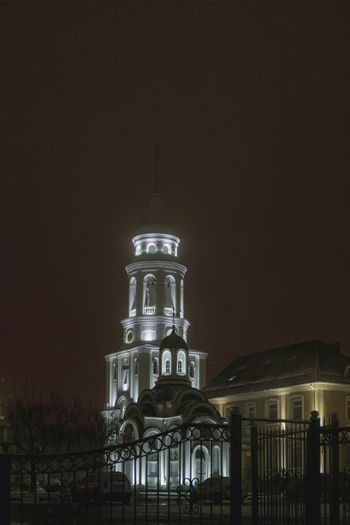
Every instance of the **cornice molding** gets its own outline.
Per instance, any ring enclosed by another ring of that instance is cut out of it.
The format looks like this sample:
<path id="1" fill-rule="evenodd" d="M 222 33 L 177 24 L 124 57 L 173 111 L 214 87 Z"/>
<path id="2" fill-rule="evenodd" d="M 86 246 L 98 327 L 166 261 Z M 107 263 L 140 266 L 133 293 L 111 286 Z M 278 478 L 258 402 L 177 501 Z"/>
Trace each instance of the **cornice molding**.
<path id="1" fill-rule="evenodd" d="M 301 392 L 326 391 L 337 391 L 350 393 L 350 385 L 338 383 L 324 382 L 315 382 L 311 383 L 308 383 L 283 387 L 260 390 L 238 393 L 229 393 L 226 395 L 214 396 L 210 396 L 208 391 L 204 391 L 211 402 L 220 403 L 227 403 L 233 401 L 244 401 L 249 399 L 262 398 L 274 396 L 280 396 L 298 393 Z"/>
<path id="2" fill-rule="evenodd" d="M 171 316 L 147 315 L 149 316 L 141 316 L 129 317 L 125 318 L 120 321 L 123 327 L 124 328 L 128 328 L 136 324 L 141 324 L 145 326 L 153 326 L 156 324 L 165 324 L 173 325 L 173 320 Z M 188 319 L 175 317 L 174 321 L 175 327 L 180 326 L 184 326 L 188 329 L 191 323 L 187 320 Z"/>
<path id="3" fill-rule="evenodd" d="M 140 271 L 144 270 L 145 271 L 169 270 L 178 271 L 184 276 L 188 269 L 182 264 L 177 262 L 169 261 L 151 260 L 149 261 L 139 261 L 133 262 L 127 265 L 125 269 L 129 276 L 132 272 Z"/>
<path id="4" fill-rule="evenodd" d="M 124 353 L 127 354 L 138 353 L 142 352 L 147 353 L 159 353 L 159 345 L 153 344 L 142 344 L 129 348 L 123 346 L 118 350 L 105 356 L 105 360 L 108 361 L 116 357 L 116 356 L 121 357 Z M 197 356 L 202 359 L 206 358 L 208 354 L 205 352 L 192 349 L 188 350 L 190 358 Z"/>

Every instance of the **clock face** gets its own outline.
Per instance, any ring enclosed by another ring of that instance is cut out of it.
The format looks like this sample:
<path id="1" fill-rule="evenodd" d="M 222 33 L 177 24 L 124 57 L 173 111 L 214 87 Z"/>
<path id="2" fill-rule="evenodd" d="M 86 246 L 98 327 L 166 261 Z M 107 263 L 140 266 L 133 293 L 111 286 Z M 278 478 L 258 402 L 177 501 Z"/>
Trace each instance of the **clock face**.
<path id="1" fill-rule="evenodd" d="M 130 344 L 133 340 L 134 339 L 134 335 L 132 330 L 128 330 L 126 334 L 126 342 Z"/>

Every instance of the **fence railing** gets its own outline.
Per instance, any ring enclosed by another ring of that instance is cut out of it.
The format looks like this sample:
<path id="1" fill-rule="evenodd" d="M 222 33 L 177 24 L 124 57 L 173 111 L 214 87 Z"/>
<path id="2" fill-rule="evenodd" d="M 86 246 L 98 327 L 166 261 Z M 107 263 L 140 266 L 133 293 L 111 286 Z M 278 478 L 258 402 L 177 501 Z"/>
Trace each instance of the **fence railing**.
<path id="1" fill-rule="evenodd" d="M 143 309 L 143 314 L 146 315 L 155 315 L 156 311 L 156 306 L 144 306 Z"/>
<path id="2" fill-rule="evenodd" d="M 229 455 L 231 429 L 229 425 L 194 424 L 179 427 L 163 433 L 154 433 L 141 440 L 128 442 L 96 450 L 58 454 L 15 454 L 9 453 L 0 455 L 0 510 L 1 524 L 7 525 L 11 522 L 47 524 L 52 523 L 106 524 L 147 523 L 187 522 L 193 518 L 198 523 L 228 523 L 231 517 Z"/>
<path id="3" fill-rule="evenodd" d="M 141 523 L 146 524 L 183 523 L 240 525 L 247 517 L 253 525 L 321 525 L 337 525 L 350 523 L 350 473 L 345 466 L 350 455 L 350 428 L 340 428 L 335 416 L 328 426 L 320 427 L 318 415 L 315 411 L 308 421 L 257 419 L 247 419 L 233 413 L 230 424 L 192 424 L 178 427 L 163 433 L 149 431 L 150 435 L 140 440 L 126 442 L 96 450 L 54 454 L 14 454 L 9 447 L 0 456 L 0 523 L 6 525 L 10 523 L 67 524 L 114 524 Z"/>

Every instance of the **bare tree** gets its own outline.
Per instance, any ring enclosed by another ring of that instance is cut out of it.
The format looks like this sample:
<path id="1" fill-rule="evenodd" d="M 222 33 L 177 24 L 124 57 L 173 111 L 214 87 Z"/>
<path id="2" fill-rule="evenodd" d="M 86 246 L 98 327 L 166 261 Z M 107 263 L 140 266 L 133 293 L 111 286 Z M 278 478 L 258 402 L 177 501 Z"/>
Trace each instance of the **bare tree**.
<path id="1" fill-rule="evenodd" d="M 12 428 L 13 444 L 19 448 L 30 453 L 47 452 L 60 452 L 102 447 L 115 440 L 118 423 L 116 418 L 105 419 L 100 412 L 91 408 L 85 408 L 77 399 L 68 405 L 62 396 L 52 393 L 48 401 L 15 399 L 8 407 L 8 420 Z"/>

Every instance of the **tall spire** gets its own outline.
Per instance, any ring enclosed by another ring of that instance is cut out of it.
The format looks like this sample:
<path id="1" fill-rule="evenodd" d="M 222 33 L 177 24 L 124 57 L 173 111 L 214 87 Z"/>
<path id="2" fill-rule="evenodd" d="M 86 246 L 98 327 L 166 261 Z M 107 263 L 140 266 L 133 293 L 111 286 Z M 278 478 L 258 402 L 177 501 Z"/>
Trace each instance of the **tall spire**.
<path id="1" fill-rule="evenodd" d="M 153 191 L 151 199 L 151 203 L 152 215 L 154 216 L 158 214 L 161 208 L 161 203 L 159 187 L 159 109 L 157 104 L 155 110 L 155 163 L 154 182 Z"/>

